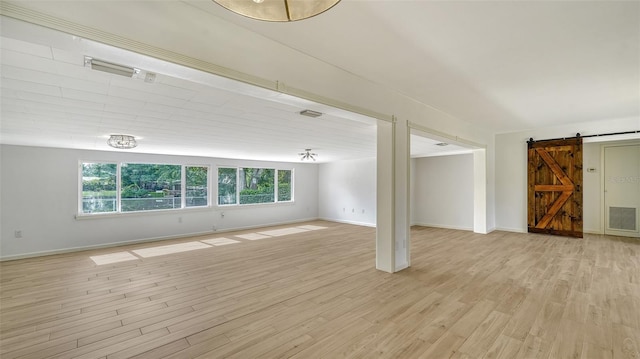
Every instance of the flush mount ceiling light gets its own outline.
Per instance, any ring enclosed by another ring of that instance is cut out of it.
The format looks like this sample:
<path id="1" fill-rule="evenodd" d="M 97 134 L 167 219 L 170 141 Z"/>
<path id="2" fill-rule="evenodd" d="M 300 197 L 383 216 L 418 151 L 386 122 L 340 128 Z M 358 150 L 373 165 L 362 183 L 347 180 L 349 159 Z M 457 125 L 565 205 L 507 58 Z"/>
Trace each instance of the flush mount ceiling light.
<path id="1" fill-rule="evenodd" d="M 100 60 L 98 60 L 88 56 L 84 56 L 84 63 L 85 67 L 91 67 L 92 70 L 100 71 L 123 76 L 131 78 L 132 77 L 140 72 L 138 68 L 129 67 Z"/>
<path id="2" fill-rule="evenodd" d="M 306 109 L 300 112 L 300 115 L 308 116 L 309 117 L 318 117 L 322 115 L 322 113 L 320 112 L 315 111 Z"/>
<path id="3" fill-rule="evenodd" d="M 441 143 L 436 143 L 437 146 L 443 146 L 441 147 L 446 146 L 449 144 L 447 143 L 441 142 L 439 142 Z"/>
<path id="4" fill-rule="evenodd" d="M 325 11 L 337 4 L 341 0 L 212 0 L 216 3 L 233 12 L 250 18 L 267 21 L 280 22 L 296 21 L 312 17 Z"/>
<path id="5" fill-rule="evenodd" d="M 298 154 L 301 156 L 301 161 L 310 160 L 316 161 L 315 157 L 318 156 L 316 153 L 311 153 L 311 149 L 305 149 L 305 152 L 302 152 Z"/>
<path id="6" fill-rule="evenodd" d="M 134 136 L 128 135 L 111 135 L 107 142 L 109 146 L 120 149 L 131 149 L 136 147 L 137 143 Z"/>

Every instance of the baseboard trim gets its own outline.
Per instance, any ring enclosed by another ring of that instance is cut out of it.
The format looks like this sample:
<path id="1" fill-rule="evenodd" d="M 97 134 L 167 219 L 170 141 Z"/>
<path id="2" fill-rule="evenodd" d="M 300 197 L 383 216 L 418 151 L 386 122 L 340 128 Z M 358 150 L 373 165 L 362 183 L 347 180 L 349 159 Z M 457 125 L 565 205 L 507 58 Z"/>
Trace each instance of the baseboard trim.
<path id="1" fill-rule="evenodd" d="M 602 235 L 605 233 L 602 230 L 598 229 L 583 229 L 583 233 L 593 234 L 597 234 Z"/>
<path id="2" fill-rule="evenodd" d="M 495 230 L 500 231 L 510 232 L 521 233 L 527 233 L 529 232 L 525 229 L 517 228 L 499 227 L 496 227 Z"/>
<path id="3" fill-rule="evenodd" d="M 353 221 L 336 219 L 328 218 L 324 218 L 322 217 L 317 219 L 332 222 L 348 224 L 362 226 L 376 228 L 376 223 L 372 224 L 370 223 Z"/>
<path id="4" fill-rule="evenodd" d="M 452 225 L 433 224 L 420 222 L 416 222 L 411 225 L 439 228 L 446 229 L 460 230 L 467 231 L 473 231 L 473 227 L 452 226 Z"/>

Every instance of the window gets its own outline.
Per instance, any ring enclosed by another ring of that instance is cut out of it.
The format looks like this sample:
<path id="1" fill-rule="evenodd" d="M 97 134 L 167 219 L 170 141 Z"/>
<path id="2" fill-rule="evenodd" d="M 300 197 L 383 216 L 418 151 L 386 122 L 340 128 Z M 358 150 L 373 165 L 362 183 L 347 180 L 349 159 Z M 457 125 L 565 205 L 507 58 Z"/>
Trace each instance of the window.
<path id="1" fill-rule="evenodd" d="M 236 186 L 237 178 L 237 168 L 218 168 L 218 205 L 224 205 L 237 204 Z"/>
<path id="2" fill-rule="evenodd" d="M 209 205 L 208 194 L 208 166 L 188 166 L 171 164 L 109 163 L 96 163 L 88 162 L 81 164 L 82 171 L 81 202 L 79 210 L 83 214 L 177 209 L 189 207 L 205 207 Z M 182 186 L 183 180 L 186 186 Z"/>
<path id="3" fill-rule="evenodd" d="M 82 162 L 80 166 L 80 181 L 79 214 L 122 213 L 161 210 L 172 210 L 188 208 L 207 207 L 211 205 L 209 197 L 209 167 L 200 165 Z M 293 170 L 282 170 L 270 168 L 232 167 L 218 167 L 217 205 L 246 205 L 268 203 L 293 202 Z"/>
<path id="4" fill-rule="evenodd" d="M 288 201 L 292 201 L 292 190 L 291 186 L 292 170 L 278 170 L 278 180 L 277 184 L 278 188 L 277 197 L 277 201 L 282 202 Z"/>
<path id="5" fill-rule="evenodd" d="M 239 185 L 238 183 L 240 204 L 271 203 L 275 201 L 274 194 L 274 169 L 252 168 L 239 168 L 238 171 Z"/>
<path id="6" fill-rule="evenodd" d="M 208 167 L 186 167 L 186 199 L 185 206 L 189 207 L 208 206 Z"/>
<path id="7" fill-rule="evenodd" d="M 182 169 L 180 165 L 138 164 L 125 163 L 121 165 L 121 211 L 123 212 L 181 208 L 181 187 L 180 182 Z"/>
<path id="8" fill-rule="evenodd" d="M 264 168 L 218 168 L 218 205 L 251 204 L 283 202 L 292 201 L 292 170 L 280 170 Z"/>
<path id="9" fill-rule="evenodd" d="M 83 163 L 82 168 L 81 209 L 82 213 L 94 213 L 117 212 L 117 190 L 116 192 L 117 166 L 115 163 Z"/>

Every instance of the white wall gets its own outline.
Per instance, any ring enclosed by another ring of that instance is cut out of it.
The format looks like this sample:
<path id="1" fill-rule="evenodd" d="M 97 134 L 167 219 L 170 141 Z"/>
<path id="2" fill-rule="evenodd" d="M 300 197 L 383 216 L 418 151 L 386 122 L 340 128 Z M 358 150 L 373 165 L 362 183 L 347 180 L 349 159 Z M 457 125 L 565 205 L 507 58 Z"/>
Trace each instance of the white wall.
<path id="1" fill-rule="evenodd" d="M 495 168 L 495 181 L 496 227 L 500 230 L 527 232 L 527 140 L 532 137 L 537 140 L 565 137 L 571 137 L 578 133 L 584 136 L 591 135 L 639 130 L 640 126 L 640 118 L 628 118 L 588 122 L 514 133 L 496 135 Z M 599 206 L 601 194 L 599 187 L 591 187 L 596 185 L 595 179 L 585 173 L 583 177 L 585 181 L 583 191 L 584 202 L 583 207 L 583 227 L 585 231 L 597 231 L 602 225 L 596 223 L 594 215 L 599 209 L 594 209 L 595 205 Z M 585 168 L 596 162 L 599 168 L 599 158 L 595 160 L 596 152 L 589 145 L 582 155 Z M 584 139 L 587 144 L 590 139 Z"/>
<path id="2" fill-rule="evenodd" d="M 415 224 L 467 230 L 473 230 L 473 154 L 419 158 L 411 160 L 410 200 L 411 204 L 411 223 Z M 363 160 L 352 160 L 323 164 L 319 165 L 319 217 L 328 220 L 361 225 L 376 226 L 376 159 L 365 159 Z"/>
<path id="3" fill-rule="evenodd" d="M 323 164 L 319 165 L 319 186 L 318 190 L 319 218 L 346 223 L 370 226 L 376 226 L 376 158 L 371 159 L 349 160 Z"/>
<path id="4" fill-rule="evenodd" d="M 473 154 L 458 155 L 431 157 L 412 159 L 412 192 L 411 196 L 412 224 L 466 230 L 474 230 L 474 201 L 473 180 L 474 169 Z"/>
<path id="5" fill-rule="evenodd" d="M 602 170 L 601 163 L 601 143 L 585 143 L 583 147 L 583 232 L 588 233 L 603 233 L 603 227 L 601 221 L 601 208 L 603 204 L 601 201 L 601 174 Z M 591 173 L 586 170 L 589 168 L 595 168 L 596 172 Z"/>
<path id="6" fill-rule="evenodd" d="M 318 165 L 310 164 L 262 162 L 196 157 L 187 157 L 61 149 L 4 145 L 0 147 L 1 159 L 1 201 L 0 258 L 4 259 L 83 248 L 104 246 L 117 243 L 159 238 L 168 238 L 203 233 L 212 233 L 214 224 L 219 231 L 317 219 L 318 215 Z M 87 219 L 76 219 L 78 198 L 78 161 L 121 161 L 155 163 L 202 164 L 211 166 L 214 172 L 216 165 L 229 166 L 269 167 L 294 170 L 294 203 L 211 208 L 124 214 L 102 217 L 98 216 Z M 16 230 L 22 230 L 22 238 L 13 238 Z"/>

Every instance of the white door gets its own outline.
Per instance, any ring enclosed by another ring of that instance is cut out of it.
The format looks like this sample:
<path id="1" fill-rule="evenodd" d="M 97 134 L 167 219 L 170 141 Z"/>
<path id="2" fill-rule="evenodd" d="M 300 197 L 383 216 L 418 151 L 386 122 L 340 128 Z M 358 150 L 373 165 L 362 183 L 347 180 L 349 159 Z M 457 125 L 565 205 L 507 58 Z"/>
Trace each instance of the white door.
<path id="1" fill-rule="evenodd" d="M 604 146 L 604 200 L 605 234 L 630 237 L 640 237 L 640 145 L 623 145 L 619 146 Z"/>

